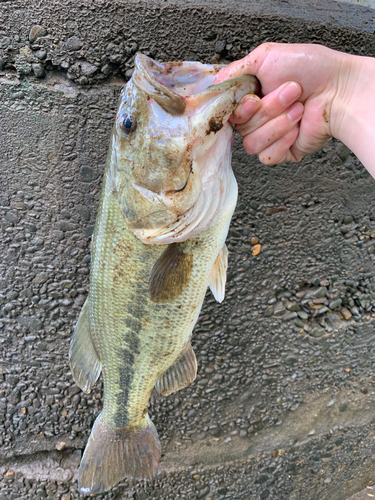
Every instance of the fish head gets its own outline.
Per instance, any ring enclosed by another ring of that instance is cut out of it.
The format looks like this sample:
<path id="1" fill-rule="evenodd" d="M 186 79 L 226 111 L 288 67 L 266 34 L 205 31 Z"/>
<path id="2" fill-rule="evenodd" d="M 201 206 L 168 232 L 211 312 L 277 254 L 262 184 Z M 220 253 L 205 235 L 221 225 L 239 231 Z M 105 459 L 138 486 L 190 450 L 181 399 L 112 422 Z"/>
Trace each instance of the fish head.
<path id="1" fill-rule="evenodd" d="M 207 197 L 204 201 L 204 192 L 208 185 L 207 180 L 220 165 L 211 165 L 207 153 L 212 152 L 217 142 L 233 145 L 233 132 L 231 126 L 227 123 L 230 115 L 244 94 L 255 90 L 256 83 L 254 77 L 245 76 L 213 86 L 214 78 L 221 66 L 191 62 L 159 63 L 142 54 L 136 54 L 135 68 L 131 79 L 123 90 L 112 138 L 112 149 L 110 173 L 114 193 L 118 198 L 129 228 L 144 242 L 160 244 L 182 241 L 192 235 L 189 229 L 193 218 L 195 222 L 200 208 L 208 210 Z M 207 225 L 207 219 L 205 223 L 195 224 L 195 232 L 204 230 Z M 171 231 L 177 225 L 181 229 Z M 220 191 L 215 195 L 220 198 Z"/>

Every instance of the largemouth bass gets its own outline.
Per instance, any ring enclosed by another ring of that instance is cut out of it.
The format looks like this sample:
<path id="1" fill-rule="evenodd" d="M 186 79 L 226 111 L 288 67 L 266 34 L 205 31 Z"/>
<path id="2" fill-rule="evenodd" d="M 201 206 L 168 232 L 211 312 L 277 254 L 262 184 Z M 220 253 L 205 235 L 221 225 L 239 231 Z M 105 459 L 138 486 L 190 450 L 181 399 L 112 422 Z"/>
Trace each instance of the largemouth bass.
<path id="1" fill-rule="evenodd" d="M 95 422 L 80 465 L 78 485 L 82 494 L 97 494 L 107 491 L 123 478 L 151 478 L 156 474 L 160 457 L 160 444 L 156 429 L 147 412 L 148 401 L 154 388 L 162 395 L 167 395 L 189 385 L 196 378 L 197 364 L 190 340 L 208 285 L 219 302 L 224 298 L 227 262 L 225 241 L 237 198 L 237 186 L 230 164 L 234 133 L 228 119 L 241 98 L 257 88 L 255 77 L 244 76 L 213 86 L 214 78 L 220 67 L 189 62 L 160 64 L 138 53 L 132 78 L 124 88 L 112 135 L 103 182 L 103 190 L 93 238 L 90 291 L 77 322 L 70 348 L 70 365 L 76 383 L 85 392 L 89 393 L 102 371 L 104 384 L 103 409 Z"/>

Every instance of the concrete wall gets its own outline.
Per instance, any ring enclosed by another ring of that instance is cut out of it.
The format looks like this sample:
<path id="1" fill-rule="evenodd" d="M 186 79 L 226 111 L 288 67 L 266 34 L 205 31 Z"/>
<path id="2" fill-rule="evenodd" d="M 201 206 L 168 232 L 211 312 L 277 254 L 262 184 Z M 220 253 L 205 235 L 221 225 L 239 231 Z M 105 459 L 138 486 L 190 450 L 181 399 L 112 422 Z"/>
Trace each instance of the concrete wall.
<path id="1" fill-rule="evenodd" d="M 130 74 L 136 49 L 161 60 L 196 59 L 204 62 L 237 60 L 262 41 L 315 42 L 352 53 L 374 55 L 374 17 L 369 9 L 325 1 L 305 3 L 285 2 L 163 1 L 41 1 L 1 0 L 0 5 L 0 193 L 1 232 L 0 331 L 0 499 L 77 499 L 75 476 L 81 453 L 93 422 L 101 407 L 101 382 L 87 397 L 74 385 L 68 365 L 69 338 L 88 290 L 90 243 L 96 213 L 109 132 L 113 121 L 120 87 Z M 199 374 L 194 385 L 170 397 L 152 401 L 150 412 L 160 434 L 163 452 L 160 476 L 151 483 L 123 482 L 103 499 L 298 499 L 343 500 L 375 479 L 375 401 L 373 316 L 375 312 L 375 184 L 356 158 L 341 144 L 333 140 L 321 152 L 296 165 L 266 167 L 244 153 L 238 139 L 232 164 L 240 187 L 239 201 L 229 237 L 230 264 L 226 298 L 222 306 L 215 303 L 209 292 L 192 340 L 199 364 Z M 263 249 L 253 258 L 250 239 L 257 236 Z M 323 309 L 316 309 L 318 298 L 324 298 Z"/>

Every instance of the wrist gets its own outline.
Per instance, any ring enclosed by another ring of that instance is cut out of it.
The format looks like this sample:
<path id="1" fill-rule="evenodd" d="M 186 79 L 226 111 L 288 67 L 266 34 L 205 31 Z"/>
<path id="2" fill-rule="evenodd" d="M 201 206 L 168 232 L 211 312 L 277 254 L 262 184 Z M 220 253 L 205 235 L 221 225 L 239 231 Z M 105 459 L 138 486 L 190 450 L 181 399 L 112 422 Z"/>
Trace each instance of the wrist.
<path id="1" fill-rule="evenodd" d="M 331 135 L 340 140 L 351 149 L 375 178 L 375 59 L 370 57 L 355 56 L 347 54 L 343 54 L 338 74 L 335 95 L 332 101 L 330 124 Z"/>

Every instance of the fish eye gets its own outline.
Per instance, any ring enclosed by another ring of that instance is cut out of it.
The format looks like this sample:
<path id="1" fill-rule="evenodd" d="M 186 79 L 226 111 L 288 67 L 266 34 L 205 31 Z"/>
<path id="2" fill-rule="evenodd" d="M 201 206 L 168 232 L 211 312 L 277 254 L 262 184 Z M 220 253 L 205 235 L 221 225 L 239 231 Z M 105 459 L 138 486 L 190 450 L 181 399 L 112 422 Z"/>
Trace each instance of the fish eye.
<path id="1" fill-rule="evenodd" d="M 124 114 L 121 119 L 120 122 L 120 127 L 123 132 L 128 135 L 133 131 L 135 130 L 136 126 L 136 121 L 135 119 L 132 115 L 128 114 Z"/>

